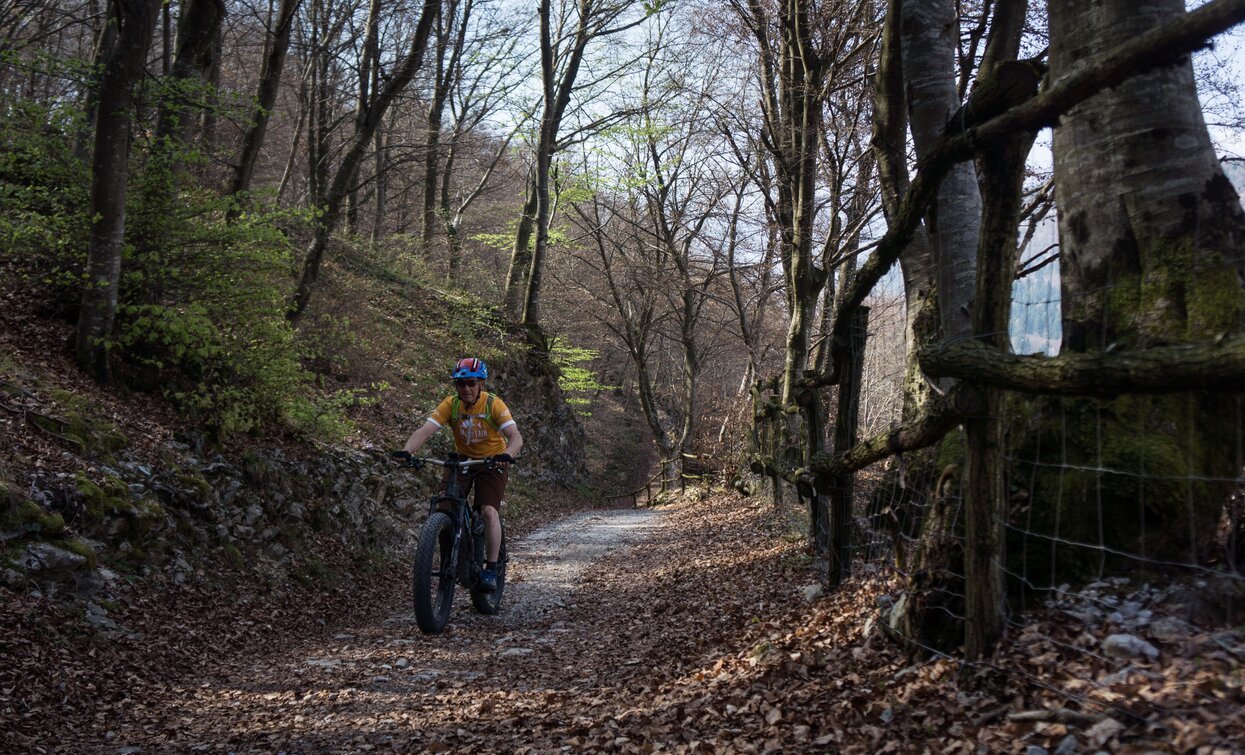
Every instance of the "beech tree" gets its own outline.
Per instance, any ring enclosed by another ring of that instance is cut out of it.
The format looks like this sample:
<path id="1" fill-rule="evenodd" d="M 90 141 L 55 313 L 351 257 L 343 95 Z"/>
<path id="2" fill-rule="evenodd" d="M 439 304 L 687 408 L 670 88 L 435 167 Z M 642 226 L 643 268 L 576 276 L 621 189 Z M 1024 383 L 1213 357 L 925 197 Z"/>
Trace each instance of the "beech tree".
<path id="1" fill-rule="evenodd" d="M 540 0 L 538 10 L 542 93 L 539 122 L 528 195 L 516 233 L 504 298 L 508 311 L 525 325 L 539 326 L 540 296 L 545 256 L 549 245 L 549 225 L 552 213 L 551 174 L 554 156 L 561 146 L 560 139 L 564 119 L 575 92 L 589 90 L 595 85 L 615 79 L 631 64 L 629 60 L 591 72 L 587 82 L 579 79 L 590 42 L 618 36 L 643 23 L 648 13 L 661 9 L 661 2 L 646 4 L 647 12 L 630 16 L 637 4 L 632 0 L 579 0 L 573 4 L 560 4 L 556 14 L 549 0 Z M 592 122 L 586 129 L 591 131 L 618 120 L 625 113 L 611 112 Z"/>
<path id="2" fill-rule="evenodd" d="M 355 129 L 334 172 L 323 199 L 316 225 L 314 237 L 306 252 L 301 275 L 287 313 L 289 320 L 296 320 L 305 309 L 314 290 L 323 256 L 330 237 L 340 218 L 345 200 L 352 187 L 358 169 L 387 110 L 420 70 L 439 5 L 438 0 L 424 0 L 409 49 L 396 65 L 380 89 L 372 93 L 361 103 L 355 119 Z"/>
<path id="3" fill-rule="evenodd" d="M 1064 115 L 1054 133 L 1055 196 L 1059 222 L 1063 355 L 1135 350 L 1222 338 L 1245 326 L 1245 221 L 1236 192 L 1223 173 L 1204 122 L 1189 56 L 1182 55 L 1085 101 Z M 1101 445 L 1072 439 L 1076 452 L 1094 459 L 1098 468 L 1131 469 L 1143 463 L 1145 476 L 1136 481 L 1150 509 L 1144 529 L 1133 515 L 1137 491 L 1131 482 L 1098 473 L 1065 488 L 1065 498 L 1051 504 L 1049 517 L 1065 516 L 1064 529 L 1073 539 L 1098 540 L 1099 518 L 1113 523 L 1105 534 L 1109 545 L 1163 558 L 1204 559 L 1223 504 L 1241 470 L 1236 440 L 1239 429 L 1239 398 L 1214 393 L 1160 397 L 1123 397 L 1107 403 L 1068 402 L 1061 411 L 1075 422 L 1101 427 Z M 1049 0 L 1051 75 L 1064 77 L 1082 61 L 1099 59 L 1108 50 L 1186 15 L 1180 0 L 1162 0 L 1141 8 L 1116 0 L 1097 3 L 1092 11 L 1081 3 Z M 1136 437 L 1137 424 L 1166 431 Z"/>
<path id="4" fill-rule="evenodd" d="M 126 204 L 134 88 L 143 71 L 161 4 L 160 0 L 112 0 L 107 23 L 116 27 L 116 42 L 111 48 L 100 77 L 91 178 L 91 209 L 93 218 L 88 255 L 88 268 L 77 326 L 75 349 L 78 364 L 100 382 L 109 382 L 108 343 L 116 316 L 126 218 Z"/>

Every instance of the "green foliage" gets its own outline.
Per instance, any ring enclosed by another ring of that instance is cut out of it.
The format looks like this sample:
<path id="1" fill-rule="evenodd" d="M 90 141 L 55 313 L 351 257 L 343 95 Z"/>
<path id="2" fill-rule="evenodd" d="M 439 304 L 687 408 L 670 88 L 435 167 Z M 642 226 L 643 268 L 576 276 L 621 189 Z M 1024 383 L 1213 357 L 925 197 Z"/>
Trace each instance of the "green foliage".
<path id="1" fill-rule="evenodd" d="M 108 518 L 132 512 L 134 508 L 129 489 L 123 481 L 115 477 L 107 476 L 98 484 L 80 472 L 76 479 L 78 491 L 82 495 L 84 503 L 83 516 L 86 522 L 93 525 L 101 524 Z"/>
<path id="2" fill-rule="evenodd" d="M 64 410 L 67 425 L 59 430 L 63 435 L 77 441 L 83 449 L 95 451 L 109 457 L 120 451 L 129 445 L 129 440 L 113 423 L 99 416 L 92 409 L 88 401 L 82 397 L 58 388 L 51 388 L 48 395 Z"/>
<path id="3" fill-rule="evenodd" d="M 608 386 L 599 382 L 596 373 L 581 365 L 590 362 L 599 356 L 598 350 L 573 346 L 563 339 L 556 339 L 551 344 L 551 357 L 560 374 L 558 381 L 559 387 L 568 396 L 567 403 L 573 406 L 582 407 L 592 403 L 586 394 L 604 390 L 612 390 L 615 386 Z M 577 412 L 582 416 L 590 416 L 591 412 L 582 409 Z"/>
<path id="4" fill-rule="evenodd" d="M 246 563 L 246 559 L 237 546 L 232 543 L 227 543 L 222 546 L 223 553 L 226 560 L 233 568 L 240 569 L 244 567 Z"/>
<path id="5" fill-rule="evenodd" d="M 63 534 L 65 530 L 65 521 L 59 513 L 45 511 L 36 503 L 26 498 L 17 502 L 9 502 L 0 514 L 0 530 L 7 532 L 22 531 L 47 537 Z M 5 498 L 10 498 L 6 493 Z"/>
<path id="6" fill-rule="evenodd" d="M 119 377 L 134 388 L 161 392 L 186 414 L 219 437 L 283 426 L 300 433 L 338 437 L 348 429 L 342 409 L 360 403 L 352 393 L 317 397 L 305 360 L 316 355 L 302 352 L 285 317 L 294 252 L 288 233 L 309 223 L 308 214 L 277 209 L 261 197 L 247 197 L 250 211 L 231 221 L 227 218 L 233 202 L 195 185 L 191 169 L 207 162 L 201 154 L 172 143 L 136 142 L 129 183 L 126 234 L 114 337 L 108 344 Z M 72 317 L 82 291 L 90 227 L 89 165 L 73 155 L 72 147 L 83 126 L 72 109 L 46 106 L 22 100 L 0 99 L 0 262 L 17 272 L 43 302 Z M 102 446 L 106 452 L 125 439 L 99 432 L 85 412 L 74 411 L 69 432 L 86 446 Z M 195 90 L 162 93 L 183 102 L 200 102 L 211 93 Z"/>
<path id="7" fill-rule="evenodd" d="M 98 557 L 95 551 L 90 545 L 83 541 L 78 539 L 69 539 L 62 542 L 55 542 L 54 544 L 68 551 L 76 554 L 86 559 L 88 568 L 96 568 L 98 565 Z"/>
<path id="8" fill-rule="evenodd" d="M 8 263 L 25 282 L 45 288 L 54 307 L 63 308 L 75 301 L 85 267 L 85 250 L 90 228 L 89 205 L 89 166 L 72 154 L 72 145 L 82 126 L 80 115 L 69 108 L 50 107 L 28 101 L 0 98 L 0 262 Z"/>

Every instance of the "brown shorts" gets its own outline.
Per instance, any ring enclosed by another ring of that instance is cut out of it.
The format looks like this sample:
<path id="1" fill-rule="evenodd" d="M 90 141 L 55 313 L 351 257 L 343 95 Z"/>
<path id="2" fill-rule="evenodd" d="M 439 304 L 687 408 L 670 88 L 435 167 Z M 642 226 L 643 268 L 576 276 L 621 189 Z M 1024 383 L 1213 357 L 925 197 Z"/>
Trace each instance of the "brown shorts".
<path id="1" fill-rule="evenodd" d="M 475 491 L 475 501 L 478 506 L 490 506 L 498 511 L 508 482 L 508 469 L 504 471 L 497 469 L 484 469 L 476 473 L 466 474 L 460 472 L 454 468 L 446 468 L 443 473 L 440 490 L 441 494 L 446 491 L 451 474 L 457 474 L 468 495 L 474 485 Z"/>

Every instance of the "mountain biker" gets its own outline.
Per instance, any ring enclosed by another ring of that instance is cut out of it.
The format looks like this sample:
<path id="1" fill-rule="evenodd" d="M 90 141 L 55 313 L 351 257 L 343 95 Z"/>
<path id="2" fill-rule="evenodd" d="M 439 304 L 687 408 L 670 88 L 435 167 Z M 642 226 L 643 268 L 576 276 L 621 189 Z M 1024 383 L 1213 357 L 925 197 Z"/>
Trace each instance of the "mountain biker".
<path id="1" fill-rule="evenodd" d="M 499 508 L 508 480 L 509 466 L 522 449 L 523 440 L 509 409 L 500 398 L 484 390 L 484 382 L 488 377 L 488 368 L 483 360 L 468 357 L 459 359 L 451 373 L 455 394 L 443 399 L 423 425 L 412 434 L 401 450 L 393 452 L 393 458 L 409 460 L 441 427 L 451 424 L 457 453 L 473 459 L 492 458 L 494 464 L 481 468 L 475 475 L 465 475 L 459 468 L 446 467 L 441 484 L 442 493 L 447 487 L 451 474 L 458 474 L 466 492 L 474 483 L 476 491 L 475 501 L 483 516 L 485 524 L 486 566 L 480 575 L 480 588 L 487 593 L 496 590 L 496 569 L 502 535 Z"/>

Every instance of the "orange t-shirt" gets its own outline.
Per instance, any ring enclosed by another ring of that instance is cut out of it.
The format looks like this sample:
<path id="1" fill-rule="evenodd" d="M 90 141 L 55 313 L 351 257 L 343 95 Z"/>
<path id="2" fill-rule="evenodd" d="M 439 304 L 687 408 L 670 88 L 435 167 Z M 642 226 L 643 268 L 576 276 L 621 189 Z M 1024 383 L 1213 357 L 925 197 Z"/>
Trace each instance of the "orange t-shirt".
<path id="1" fill-rule="evenodd" d="M 489 393 L 482 390 L 475 403 L 470 406 L 460 403 L 459 414 L 456 423 L 452 419 L 452 409 L 456 396 L 448 396 L 437 406 L 428 419 L 440 428 L 451 423 L 457 452 L 472 458 L 483 458 L 504 453 L 507 446 L 505 438 L 500 431 L 515 423 L 508 407 L 500 397 L 493 396 L 491 420 L 486 418 Z"/>

